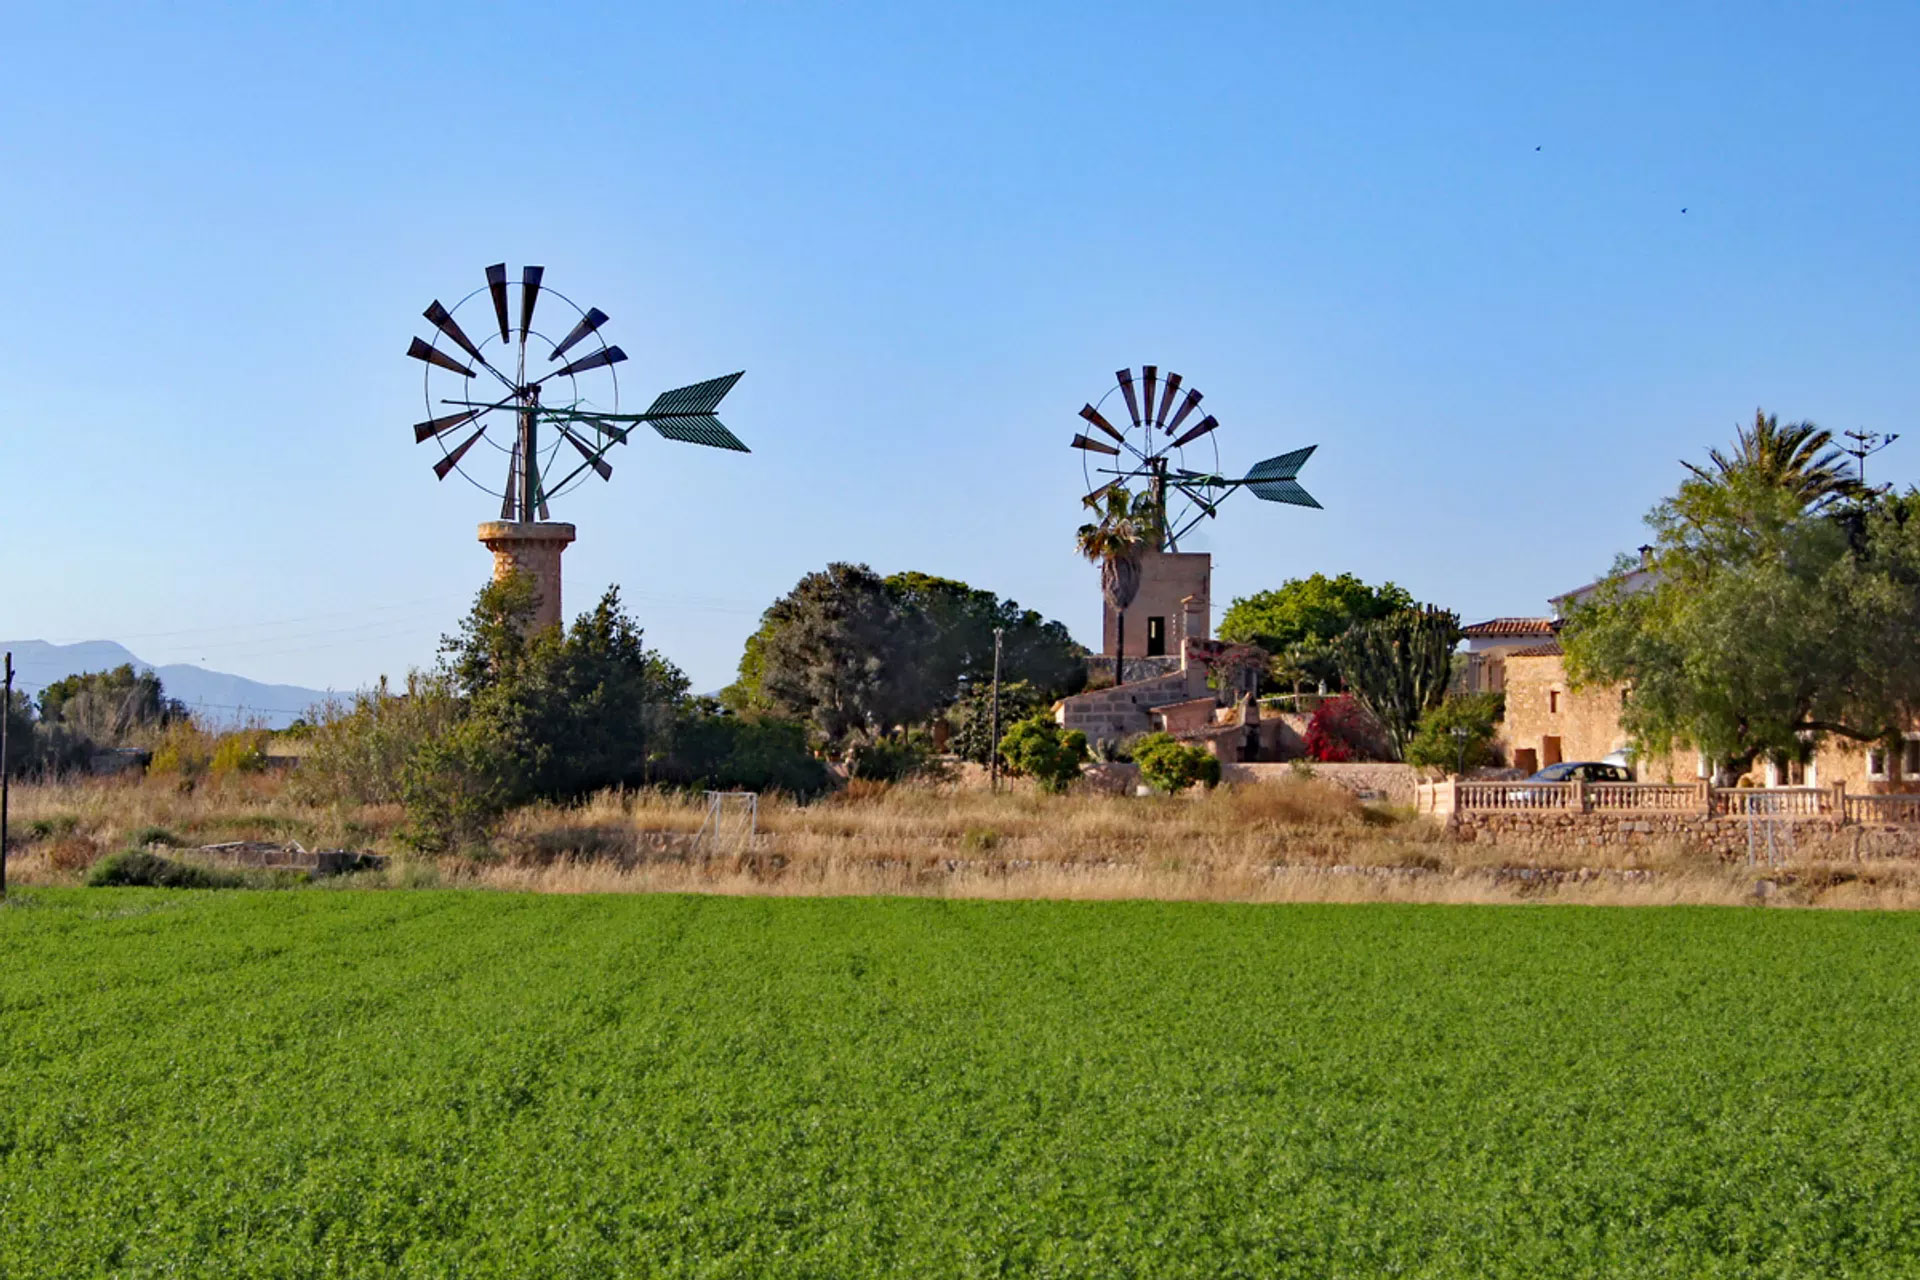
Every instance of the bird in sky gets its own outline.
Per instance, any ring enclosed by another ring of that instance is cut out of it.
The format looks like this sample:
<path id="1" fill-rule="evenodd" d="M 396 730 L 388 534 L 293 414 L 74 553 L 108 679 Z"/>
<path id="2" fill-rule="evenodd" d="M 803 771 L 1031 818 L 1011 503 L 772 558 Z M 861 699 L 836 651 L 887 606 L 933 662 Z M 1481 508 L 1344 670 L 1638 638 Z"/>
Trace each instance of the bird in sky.
<path id="1" fill-rule="evenodd" d="M 1683 207 L 1680 211 L 1684 214 L 1688 212 L 1687 207 Z"/>

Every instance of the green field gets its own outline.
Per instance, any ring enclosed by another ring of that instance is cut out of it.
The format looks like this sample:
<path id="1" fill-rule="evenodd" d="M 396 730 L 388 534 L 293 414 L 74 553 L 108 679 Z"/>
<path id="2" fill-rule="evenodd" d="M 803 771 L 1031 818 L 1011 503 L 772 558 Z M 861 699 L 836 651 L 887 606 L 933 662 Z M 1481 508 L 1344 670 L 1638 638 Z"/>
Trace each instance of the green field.
<path id="1" fill-rule="evenodd" d="M 462 892 L 210 892 L 35 890 L 0 912 L 0 1276 L 612 1276 L 616 1275 L 1751 1276 L 1902 1275 L 1920 1270 L 1920 917 L 1727 909 L 1340 907 L 544 896 Z"/>

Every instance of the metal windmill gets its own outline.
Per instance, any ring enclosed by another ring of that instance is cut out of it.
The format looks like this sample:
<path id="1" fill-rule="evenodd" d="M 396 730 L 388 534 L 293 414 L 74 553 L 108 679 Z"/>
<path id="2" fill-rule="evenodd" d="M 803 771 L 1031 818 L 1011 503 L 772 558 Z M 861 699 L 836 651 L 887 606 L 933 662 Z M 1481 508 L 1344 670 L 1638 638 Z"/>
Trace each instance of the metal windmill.
<path id="1" fill-rule="evenodd" d="M 1243 478 L 1229 479 L 1221 474 L 1216 431 L 1220 424 L 1211 413 L 1187 425 L 1204 398 L 1198 390 L 1183 387 L 1182 375 L 1170 372 L 1162 379 L 1156 366 L 1145 365 L 1137 382 L 1131 369 L 1118 370 L 1115 383 L 1098 402 L 1085 405 L 1079 415 L 1106 439 L 1076 433 L 1070 446 L 1082 451 L 1084 473 L 1090 491 L 1082 501 L 1095 507 L 1114 486 L 1150 493 L 1159 519 L 1160 551 L 1178 551 L 1178 541 L 1203 519 L 1216 518 L 1220 504 L 1234 491 L 1245 488 L 1262 500 L 1313 508 L 1321 506 L 1299 483 L 1296 476 L 1318 446 L 1311 445 L 1256 463 Z M 1116 394 L 1122 397 L 1131 427 L 1125 430 L 1112 422 L 1119 409 L 1108 405 Z"/>
<path id="2" fill-rule="evenodd" d="M 486 268 L 486 283 L 449 309 L 436 300 L 422 313 L 437 332 L 431 342 L 414 337 L 406 354 L 424 363 L 428 419 L 414 426 L 416 442 L 438 441 L 444 455 L 432 466 L 440 480 L 454 470 L 479 488 L 502 499 L 501 520 L 522 522 L 547 521 L 550 501 L 578 484 L 589 470 L 609 480 L 613 469 L 605 457 L 614 445 L 627 442 L 632 424 L 645 423 L 667 439 L 744 452 L 749 450 L 715 416 L 719 403 L 743 374 L 737 373 L 661 393 L 644 414 L 620 414 L 618 378 L 613 368 L 628 358 L 620 347 L 607 345 L 599 331 L 609 317 L 596 307 L 584 311 L 559 292 L 543 286 L 544 267 L 525 266 L 519 284 L 509 283 L 505 263 Z M 507 457 L 504 489 L 494 489 L 470 470 L 469 452 L 483 440 Z M 571 328 L 557 342 L 532 328 L 536 307 L 544 296 L 570 311 Z M 529 344 L 545 348 L 546 372 L 529 369 Z M 476 393 L 473 380 L 487 377 L 499 385 Z M 491 300 L 491 325 L 477 301 L 484 294 Z M 460 313 L 472 303 L 479 316 L 468 314 L 463 327 Z M 516 326 L 509 294 L 518 289 Z M 478 343 L 469 336 L 470 329 L 484 334 Z M 578 460 L 562 454 L 569 445 Z M 583 352 L 560 364 L 576 348 Z"/>

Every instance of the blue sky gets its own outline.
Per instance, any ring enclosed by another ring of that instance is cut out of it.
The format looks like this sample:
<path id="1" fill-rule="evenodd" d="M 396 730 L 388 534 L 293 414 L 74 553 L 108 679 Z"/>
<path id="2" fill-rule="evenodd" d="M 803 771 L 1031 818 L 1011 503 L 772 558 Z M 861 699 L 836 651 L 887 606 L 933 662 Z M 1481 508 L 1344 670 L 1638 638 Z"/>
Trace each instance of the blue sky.
<path id="1" fill-rule="evenodd" d="M 1305 442 L 1322 446 L 1302 478 L 1328 509 L 1313 513 L 1238 498 L 1193 546 L 1215 554 L 1217 602 L 1316 570 L 1390 579 L 1472 617 L 1534 610 L 1641 540 L 1640 514 L 1757 406 L 1838 429 L 1910 427 L 1920 392 L 1919 6 L 1644 5 L 1640 6 L 676 6 L 7 6 L 0 94 L 0 232 L 11 280 L 1 311 L 0 636 L 121 640 L 152 662 L 191 661 L 263 679 L 348 688 L 426 661 L 488 569 L 472 528 L 498 505 L 455 480 L 437 485 L 408 429 L 420 408 L 419 367 L 402 356 L 427 301 L 467 293 L 492 261 L 545 264 L 550 285 L 610 313 L 632 397 L 744 367 L 726 415 L 750 456 L 638 439 L 617 456 L 614 482 L 581 489 L 553 511 L 581 528 L 566 561 L 570 613 L 616 581 L 650 636 L 705 689 L 726 682 L 760 610 L 802 574 L 838 558 L 955 576 L 1019 599 L 1097 641 L 1097 577 L 1070 550 L 1082 474 L 1067 441 L 1117 368 L 1157 362 L 1205 390 L 1229 470 Z M 1911 482 L 1920 471 L 1920 429 L 1873 461 L 1874 478 Z"/>

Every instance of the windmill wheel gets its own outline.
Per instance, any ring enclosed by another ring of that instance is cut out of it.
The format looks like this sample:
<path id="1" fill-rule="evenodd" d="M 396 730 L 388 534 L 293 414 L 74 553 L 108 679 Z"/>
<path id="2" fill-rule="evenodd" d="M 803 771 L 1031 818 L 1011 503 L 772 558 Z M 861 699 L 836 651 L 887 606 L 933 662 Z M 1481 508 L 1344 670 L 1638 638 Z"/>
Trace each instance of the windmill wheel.
<path id="1" fill-rule="evenodd" d="M 502 499 L 501 519 L 528 521 L 548 519 L 548 501 L 573 488 L 590 469 L 607 478 L 612 470 L 600 455 L 625 433 L 599 417 L 619 413 L 619 388 L 614 366 L 628 358 L 619 347 L 606 344 L 599 331 L 609 317 L 595 307 L 584 311 L 563 295 L 543 285 L 543 267 L 526 266 L 518 283 L 509 283 L 505 263 L 486 269 L 486 283 L 448 309 L 436 299 L 423 314 L 437 332 L 430 342 L 414 338 L 407 354 L 423 363 L 427 419 L 414 427 L 416 443 L 436 440 L 444 455 L 432 467 L 440 479 L 455 471 L 480 489 Z M 557 338 L 531 327 L 542 301 L 564 334 Z M 493 465 L 476 465 L 475 446 L 491 446 Z M 486 477 L 497 474 L 501 454 L 505 460 L 504 483 L 497 486 Z"/>
<path id="2" fill-rule="evenodd" d="M 1177 551 L 1177 537 L 1214 513 L 1217 503 L 1203 482 L 1217 477 L 1220 465 L 1215 432 L 1220 423 L 1211 415 L 1195 417 L 1203 397 L 1174 372 L 1161 376 L 1157 366 L 1146 365 L 1135 375 L 1131 368 L 1117 371 L 1114 384 L 1096 401 L 1079 411 L 1091 434 L 1076 434 L 1070 444 L 1081 453 L 1088 492 L 1082 502 L 1096 506 L 1114 486 L 1153 495 L 1162 533 L 1159 550 Z"/>

